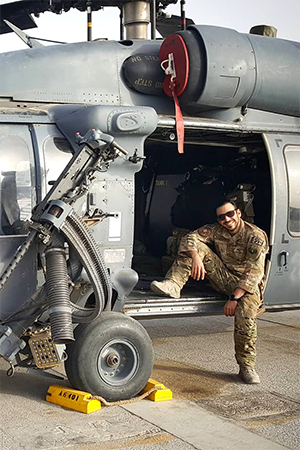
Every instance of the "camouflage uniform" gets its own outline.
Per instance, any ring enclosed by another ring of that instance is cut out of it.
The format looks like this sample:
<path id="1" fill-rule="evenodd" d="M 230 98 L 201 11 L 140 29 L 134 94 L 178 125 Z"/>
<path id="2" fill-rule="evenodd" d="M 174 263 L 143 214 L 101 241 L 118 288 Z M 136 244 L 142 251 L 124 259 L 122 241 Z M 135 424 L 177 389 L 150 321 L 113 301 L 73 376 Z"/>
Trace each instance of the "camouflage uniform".
<path id="1" fill-rule="evenodd" d="M 235 235 L 231 235 L 228 230 L 218 224 L 207 225 L 184 236 L 179 247 L 178 256 L 166 275 L 166 279 L 172 279 L 181 289 L 191 275 L 192 259 L 185 254 L 192 250 L 196 250 L 202 259 L 210 283 L 216 291 L 230 295 L 239 287 L 247 292 L 238 303 L 235 313 L 234 336 L 236 361 L 241 365 L 255 366 L 256 350 L 255 344 L 257 336 L 256 319 L 257 313 L 263 302 L 262 293 L 263 291 L 265 256 L 268 251 L 268 241 L 266 233 L 254 225 L 241 220 L 240 230 Z M 212 251 L 208 245 L 213 245 L 216 252 Z"/>

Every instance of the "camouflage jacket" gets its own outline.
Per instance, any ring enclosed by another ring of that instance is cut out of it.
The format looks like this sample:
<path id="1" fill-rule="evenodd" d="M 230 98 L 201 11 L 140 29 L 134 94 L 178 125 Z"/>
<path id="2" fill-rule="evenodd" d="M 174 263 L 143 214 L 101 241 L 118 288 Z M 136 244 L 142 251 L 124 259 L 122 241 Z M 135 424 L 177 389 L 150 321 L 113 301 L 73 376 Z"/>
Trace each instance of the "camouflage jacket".
<path id="1" fill-rule="evenodd" d="M 238 286 L 244 290 L 251 293 L 255 292 L 258 286 L 263 284 L 265 261 L 265 257 L 268 250 L 268 239 L 266 233 L 255 225 L 242 220 L 240 229 L 235 235 L 231 235 L 228 230 L 217 223 L 216 224 L 206 225 L 194 231 L 187 234 L 181 241 L 178 254 L 184 255 L 191 250 L 197 250 L 201 258 L 205 256 L 205 247 L 201 246 L 201 242 L 209 245 L 213 245 L 215 251 L 222 261 L 228 270 L 238 278 Z"/>

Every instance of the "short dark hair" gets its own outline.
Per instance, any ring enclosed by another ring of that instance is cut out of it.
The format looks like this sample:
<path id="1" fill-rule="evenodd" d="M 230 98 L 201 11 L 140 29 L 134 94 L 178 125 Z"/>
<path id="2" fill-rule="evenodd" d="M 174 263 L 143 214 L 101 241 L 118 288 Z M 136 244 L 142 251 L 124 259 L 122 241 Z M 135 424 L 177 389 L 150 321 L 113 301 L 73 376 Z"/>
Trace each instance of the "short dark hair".
<path id="1" fill-rule="evenodd" d="M 232 204 L 234 207 L 234 209 L 239 209 L 239 208 L 235 201 L 229 200 L 224 200 L 226 201 L 222 201 L 222 203 L 217 204 L 216 208 L 215 206 L 215 211 L 219 208 L 228 203 Z"/>

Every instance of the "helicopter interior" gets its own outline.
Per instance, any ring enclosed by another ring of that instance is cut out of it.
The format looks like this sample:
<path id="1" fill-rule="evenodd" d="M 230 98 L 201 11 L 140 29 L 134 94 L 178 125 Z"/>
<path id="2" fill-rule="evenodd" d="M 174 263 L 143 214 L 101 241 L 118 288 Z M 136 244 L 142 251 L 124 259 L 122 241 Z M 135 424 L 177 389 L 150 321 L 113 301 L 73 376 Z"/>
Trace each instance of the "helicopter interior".
<path id="1" fill-rule="evenodd" d="M 147 286 L 152 279 L 162 279 L 174 260 L 182 237 L 186 233 L 208 223 L 216 222 L 215 207 L 226 200 L 234 200 L 241 210 L 243 219 L 254 223 L 269 234 L 271 215 L 271 183 L 269 162 L 261 135 L 239 135 L 227 133 L 214 133 L 207 131 L 186 131 L 184 154 L 178 154 L 174 131 L 158 130 L 145 143 L 145 162 L 142 170 L 136 174 L 135 215 L 135 230 L 133 268 L 139 273 L 140 281 L 138 286 Z M 195 283 L 191 280 L 186 287 L 195 287 Z M 210 289 L 205 282 L 202 289 Z M 199 282 L 195 290 L 199 291 Z"/>

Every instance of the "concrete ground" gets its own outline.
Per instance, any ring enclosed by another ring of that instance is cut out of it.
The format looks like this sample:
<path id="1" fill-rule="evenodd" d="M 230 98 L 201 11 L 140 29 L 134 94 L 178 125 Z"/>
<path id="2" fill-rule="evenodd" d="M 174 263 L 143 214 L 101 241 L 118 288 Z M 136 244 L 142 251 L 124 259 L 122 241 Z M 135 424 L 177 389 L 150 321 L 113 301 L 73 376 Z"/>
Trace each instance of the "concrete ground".
<path id="1" fill-rule="evenodd" d="M 42 376 L 43 372 L 28 373 L 22 368 L 11 379 L 6 376 L 7 364 L 2 360 L 0 367 L 1 407 L 0 426 L 1 435 L 0 450 L 44 450 L 48 449 L 71 450 L 120 450 L 124 449 L 141 450 L 253 450 L 300 449 L 300 357 L 300 310 L 280 313 L 265 313 L 258 321 L 259 332 L 257 369 L 262 379 L 261 385 L 251 386 L 241 383 L 236 375 L 237 369 L 233 355 L 232 333 L 233 319 L 222 317 L 197 317 L 142 321 L 153 341 L 155 356 L 153 378 L 163 383 L 173 391 L 174 399 L 169 402 L 156 403 L 145 400 L 130 405 L 107 407 L 88 415 L 66 409 L 46 402 L 45 397 L 50 384 L 67 385 L 67 381 Z"/>

